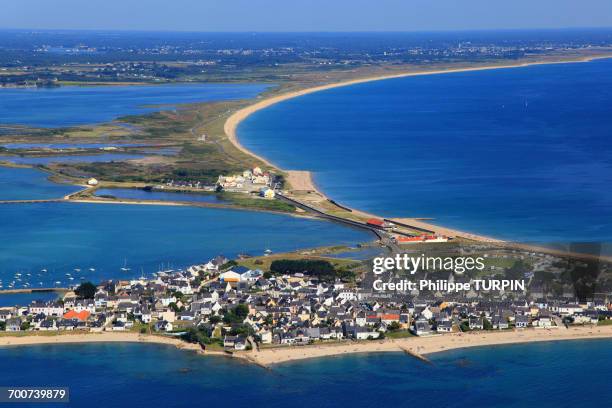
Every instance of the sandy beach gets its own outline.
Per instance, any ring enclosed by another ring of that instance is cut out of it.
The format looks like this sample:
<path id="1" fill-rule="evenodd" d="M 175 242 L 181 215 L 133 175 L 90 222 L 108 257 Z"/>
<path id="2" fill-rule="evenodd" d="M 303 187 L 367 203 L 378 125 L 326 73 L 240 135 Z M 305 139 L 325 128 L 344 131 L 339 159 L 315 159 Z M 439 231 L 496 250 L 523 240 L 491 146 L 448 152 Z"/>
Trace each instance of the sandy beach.
<path id="1" fill-rule="evenodd" d="M 176 338 L 168 337 L 157 335 L 142 334 L 131 332 L 107 332 L 93 333 L 89 332 L 77 333 L 68 333 L 45 335 L 6 335 L 0 336 L 0 347 L 28 346 L 54 344 L 106 343 L 135 343 L 158 344 L 173 346 L 179 349 L 205 355 L 213 355 L 230 356 L 232 355 L 219 351 L 205 351 L 197 344 L 188 343 Z M 242 356 L 236 355 L 234 356 L 239 358 Z"/>
<path id="2" fill-rule="evenodd" d="M 480 331 L 399 339 L 389 339 L 377 341 L 365 341 L 353 342 L 349 341 L 303 346 L 284 346 L 262 348 L 258 351 L 247 351 L 228 354 L 221 351 L 203 351 L 198 344 L 187 343 L 175 338 L 126 332 L 76 333 L 41 335 L 0 336 L 0 347 L 9 347 L 54 344 L 103 343 L 135 343 L 158 344 L 174 346 L 179 349 L 204 355 L 213 355 L 240 358 L 263 367 L 268 367 L 285 362 L 360 353 L 405 352 L 426 359 L 426 356 L 433 353 L 462 348 L 490 346 L 537 342 L 599 339 L 612 338 L 612 326 L 579 326 L 579 327 L 543 329 L 527 329 L 503 331 Z"/>
<path id="3" fill-rule="evenodd" d="M 448 350 L 473 347 L 551 341 L 612 338 L 612 326 L 586 326 L 579 327 L 544 329 L 526 329 L 506 331 L 480 331 L 465 333 L 438 335 L 427 337 L 415 337 L 391 340 L 350 342 L 303 346 L 266 348 L 248 353 L 248 359 L 263 366 L 268 366 L 280 363 L 313 358 L 328 357 L 358 353 L 395 352 L 407 352 L 414 355 L 425 356 L 429 354 Z"/>
<path id="4" fill-rule="evenodd" d="M 130 332 L 107 332 L 93 333 L 87 332 L 85 333 L 73 333 L 46 335 L 22 335 L 14 336 L 8 335 L 0 336 L 0 346 L 20 346 L 46 344 L 96 343 L 103 342 L 132 342 L 149 343 L 173 345 L 182 349 L 200 351 L 200 346 L 190 344 L 174 338 L 150 335 L 146 335 Z"/>

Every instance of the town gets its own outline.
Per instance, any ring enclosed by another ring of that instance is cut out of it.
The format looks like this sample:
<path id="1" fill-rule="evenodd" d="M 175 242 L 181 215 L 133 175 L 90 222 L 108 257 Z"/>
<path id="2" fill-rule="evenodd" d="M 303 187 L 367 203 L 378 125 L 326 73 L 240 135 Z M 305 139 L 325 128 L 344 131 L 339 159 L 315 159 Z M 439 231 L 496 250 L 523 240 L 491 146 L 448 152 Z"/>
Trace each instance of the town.
<path id="1" fill-rule="evenodd" d="M 217 256 L 206 263 L 192 266 L 183 270 L 157 272 L 153 279 L 113 280 L 94 285 L 88 282 L 82 283 L 55 301 L 35 301 L 26 306 L 0 309 L 0 328 L 6 332 L 52 332 L 75 331 L 91 332 L 128 331 L 177 337 L 207 349 L 231 352 L 262 347 L 298 345 L 326 342 L 391 339 L 414 336 L 433 336 L 480 330 L 545 330 L 564 329 L 571 325 L 603 325 L 612 323 L 612 304 L 608 295 L 597 295 L 586 301 L 579 301 L 570 290 L 558 295 L 546 295 L 536 286 L 512 294 L 488 292 L 452 293 L 408 291 L 379 292 L 368 286 L 365 277 L 361 285 L 335 276 L 329 263 L 319 260 L 274 260 L 266 271 L 243 266 L 222 256 Z M 473 279 L 461 275 L 456 282 L 468 282 Z"/>

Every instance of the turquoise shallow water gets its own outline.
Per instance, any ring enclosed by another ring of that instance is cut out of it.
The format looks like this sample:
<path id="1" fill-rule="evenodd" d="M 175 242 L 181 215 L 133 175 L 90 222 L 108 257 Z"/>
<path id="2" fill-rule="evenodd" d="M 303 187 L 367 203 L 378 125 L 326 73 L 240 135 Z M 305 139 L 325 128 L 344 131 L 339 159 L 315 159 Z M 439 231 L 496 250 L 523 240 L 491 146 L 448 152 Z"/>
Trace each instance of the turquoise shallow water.
<path id="1" fill-rule="evenodd" d="M 333 199 L 357 208 L 388 216 L 434 217 L 439 224 L 507 239 L 530 241 L 612 241 L 612 138 L 612 59 L 587 63 L 547 65 L 519 68 L 415 77 L 380 81 L 329 90 L 289 100 L 255 113 L 239 126 L 240 141 L 247 147 L 284 168 L 314 170 L 316 183 Z"/>
<path id="2" fill-rule="evenodd" d="M 274 214 L 245 211 L 171 206 L 65 203 L 42 203 L 38 204 L 4 204 L 0 209 L 0 277 L 4 282 L 5 290 L 16 272 L 22 273 L 21 282 L 16 281 L 16 287 L 23 285 L 26 280 L 33 286 L 49 286 L 60 280 L 60 286 L 76 283 L 82 278 L 96 282 L 106 279 L 139 276 L 143 272 L 149 274 L 163 268 L 184 266 L 204 262 L 221 253 L 231 258 L 241 253 L 261 256 L 268 247 L 275 252 L 290 251 L 305 248 L 345 243 L 349 245 L 372 240 L 370 234 L 327 222 Z M 126 264 L 130 271 L 120 271 Z"/>
<path id="3" fill-rule="evenodd" d="M 21 124 L 42 127 L 60 127 L 99 123 L 112 120 L 120 116 L 152 112 L 160 109 L 151 105 L 165 105 L 165 110 L 179 104 L 223 100 L 231 100 L 256 97 L 255 96 L 270 86 L 259 84 L 174 84 L 172 85 L 68 87 L 45 89 L 0 89 L 0 124 Z"/>
<path id="4" fill-rule="evenodd" d="M 98 407 L 189 407 L 200 402 L 206 406 L 297 407 L 335 407 L 340 405 L 354 407 L 390 406 L 405 407 L 518 407 L 522 408 L 595 407 L 609 407 L 608 383 L 612 365 L 612 342 L 608 340 L 588 340 L 459 350 L 432 355 L 432 365 L 424 364 L 402 353 L 357 355 L 309 360 L 282 364 L 268 371 L 255 366 L 220 357 L 202 357 L 166 346 L 129 344 L 56 345 L 0 349 L 0 359 L 5 367 L 19 367 L 19 370 L 0 370 L 0 383 L 7 386 L 66 386 L 70 388 L 71 402 L 70 407 L 90 407 L 93 400 Z"/>

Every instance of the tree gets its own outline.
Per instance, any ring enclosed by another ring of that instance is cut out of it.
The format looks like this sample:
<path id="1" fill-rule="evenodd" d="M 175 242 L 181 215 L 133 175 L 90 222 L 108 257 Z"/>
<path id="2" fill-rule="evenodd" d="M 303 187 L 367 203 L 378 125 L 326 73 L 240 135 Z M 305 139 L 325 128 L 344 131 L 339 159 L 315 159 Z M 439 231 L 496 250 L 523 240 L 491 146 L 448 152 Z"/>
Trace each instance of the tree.
<path id="1" fill-rule="evenodd" d="M 334 281 L 339 271 L 336 271 L 335 267 L 328 261 L 324 260 L 318 260 L 300 259 L 296 260 L 290 259 L 277 259 L 272 262 L 270 266 L 270 272 L 277 275 L 286 274 L 302 273 L 309 276 L 315 276 L 324 281 Z M 343 270 L 340 277 L 344 277 L 341 275 L 347 273 Z"/>
<path id="2" fill-rule="evenodd" d="M 96 287 L 93 283 L 89 282 L 85 282 L 81 284 L 80 284 L 75 291 L 75 293 L 79 298 L 86 299 L 90 299 L 94 298 L 96 291 Z"/>
<path id="3" fill-rule="evenodd" d="M 388 330 L 391 331 L 396 331 L 400 329 L 401 327 L 399 323 L 400 322 L 392 321 L 387 327 Z"/>
<path id="4" fill-rule="evenodd" d="M 242 323 L 247 316 L 249 311 L 248 305 L 243 304 L 239 304 L 234 308 L 228 311 L 224 315 L 223 320 L 226 324 L 237 323 Z"/>
<path id="5" fill-rule="evenodd" d="M 176 313 L 177 313 L 181 312 L 185 310 L 183 306 L 179 307 L 176 302 L 172 302 L 167 306 L 171 309 Z"/>

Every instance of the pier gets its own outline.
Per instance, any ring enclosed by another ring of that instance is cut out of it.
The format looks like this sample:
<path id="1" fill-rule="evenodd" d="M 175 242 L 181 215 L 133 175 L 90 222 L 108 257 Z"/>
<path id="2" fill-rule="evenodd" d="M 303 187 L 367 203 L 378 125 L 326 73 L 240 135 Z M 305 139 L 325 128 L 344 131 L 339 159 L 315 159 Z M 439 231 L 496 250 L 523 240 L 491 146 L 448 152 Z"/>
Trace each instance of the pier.
<path id="1" fill-rule="evenodd" d="M 28 288 L 12 289 L 0 290 L 0 295 L 16 294 L 27 293 L 33 293 L 56 292 L 67 292 L 71 290 L 69 288 L 59 287 L 53 287 L 51 288 Z"/>
<path id="2" fill-rule="evenodd" d="M 66 201 L 63 199 L 33 199 L 29 200 L 4 200 L 0 201 L 0 204 L 21 204 L 38 203 L 42 203 L 59 202 Z"/>

